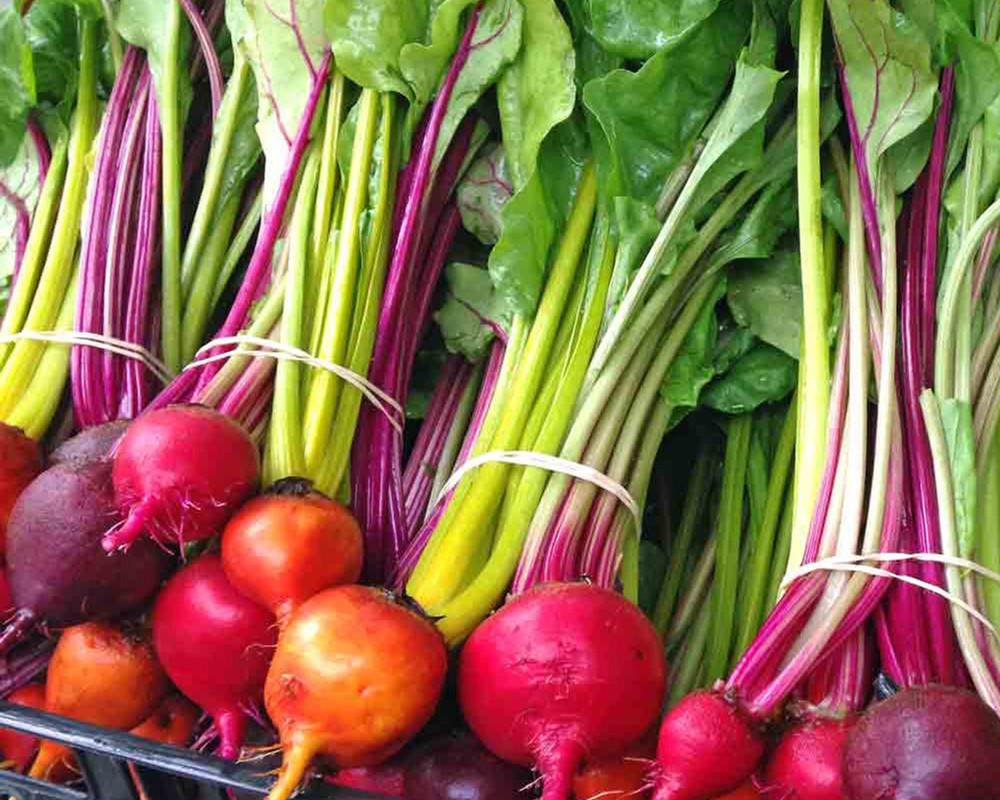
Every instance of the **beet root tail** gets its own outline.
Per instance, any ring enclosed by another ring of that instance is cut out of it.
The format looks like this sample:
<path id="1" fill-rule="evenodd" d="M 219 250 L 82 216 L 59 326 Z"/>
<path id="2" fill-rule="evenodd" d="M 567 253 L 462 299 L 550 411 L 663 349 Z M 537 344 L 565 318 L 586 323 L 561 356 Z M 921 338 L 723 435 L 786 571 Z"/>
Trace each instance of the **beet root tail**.
<path id="1" fill-rule="evenodd" d="M 102 547 L 107 553 L 111 553 L 120 548 L 124 548 L 138 540 L 146 533 L 147 526 L 152 510 L 148 499 L 134 506 L 122 524 L 106 533 L 101 542 Z"/>
<path id="2" fill-rule="evenodd" d="M 573 778 L 586 754 L 584 748 L 574 736 L 555 736 L 540 747 L 537 756 L 537 765 L 543 780 L 543 789 L 542 800 L 567 800 L 572 794 Z"/>
<path id="3" fill-rule="evenodd" d="M 303 779 L 309 767 L 313 757 L 320 748 L 320 743 L 313 738 L 304 737 L 293 742 L 285 749 L 283 761 L 278 778 L 265 800 L 287 800 L 296 790 Z"/>
<path id="4" fill-rule="evenodd" d="M 35 621 L 35 615 L 29 609 L 19 609 L 0 633 L 0 657 L 7 655 L 15 646 L 24 640 Z"/>
<path id="5" fill-rule="evenodd" d="M 240 754 L 242 747 L 245 731 L 246 715 L 238 710 L 220 712 L 215 718 L 215 725 L 219 735 L 220 743 L 216 755 L 224 760 L 235 761 Z"/>
<path id="6" fill-rule="evenodd" d="M 65 746 L 52 741 L 43 741 L 27 776 L 40 780 L 49 780 L 53 772 L 63 764 L 68 768 L 71 751 Z"/>

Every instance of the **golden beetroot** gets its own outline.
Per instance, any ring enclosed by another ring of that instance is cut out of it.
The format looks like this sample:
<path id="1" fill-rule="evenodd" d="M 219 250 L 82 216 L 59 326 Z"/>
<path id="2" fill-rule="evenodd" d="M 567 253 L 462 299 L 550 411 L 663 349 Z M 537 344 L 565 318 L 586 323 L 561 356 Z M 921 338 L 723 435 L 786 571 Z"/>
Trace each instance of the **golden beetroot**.
<path id="1" fill-rule="evenodd" d="M 168 696 L 150 716 L 130 731 L 134 735 L 177 747 L 186 747 L 190 742 L 201 714 L 200 709 L 180 694 L 173 694 Z"/>
<path id="2" fill-rule="evenodd" d="M 84 722 L 121 730 L 129 730 L 145 720 L 157 709 L 169 690 L 169 683 L 147 639 L 137 631 L 128 631 L 106 623 L 89 622 L 69 628 L 61 636 L 49 665 L 45 693 L 45 710 Z M 44 778 L 54 770 L 68 763 L 72 757 L 68 748 L 54 742 L 45 741 L 42 745 L 29 773 L 31 777 Z"/>
<path id="3" fill-rule="evenodd" d="M 222 539 L 222 564 L 229 581 L 246 595 L 272 611 L 281 622 L 293 609 L 324 589 L 356 582 L 360 576 L 363 563 L 363 542 L 360 528 L 349 510 L 341 504 L 312 489 L 309 481 L 291 478 L 276 483 L 269 492 L 246 503 L 227 524 Z"/>
<path id="4" fill-rule="evenodd" d="M 378 764 L 399 751 L 429 720 L 439 699 L 447 669 L 447 654 L 443 639 L 430 622 L 396 602 L 392 595 L 380 589 L 353 585 L 329 589 L 308 600 L 291 615 L 280 635 L 265 687 L 265 706 L 278 730 L 284 752 L 283 765 L 268 800 L 286 800 L 297 787 L 314 756 L 325 756 L 341 768 Z"/>

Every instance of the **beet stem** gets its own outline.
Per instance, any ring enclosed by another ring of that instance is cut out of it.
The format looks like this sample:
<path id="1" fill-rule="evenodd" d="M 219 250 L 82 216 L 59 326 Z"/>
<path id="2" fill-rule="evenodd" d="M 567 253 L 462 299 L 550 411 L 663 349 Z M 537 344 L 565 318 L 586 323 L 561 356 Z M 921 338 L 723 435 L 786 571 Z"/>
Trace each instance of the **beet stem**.
<path id="1" fill-rule="evenodd" d="M 22 642 L 35 621 L 35 614 L 29 609 L 22 609 L 17 611 L 0 634 L 0 656 L 7 655 L 18 643 Z"/>

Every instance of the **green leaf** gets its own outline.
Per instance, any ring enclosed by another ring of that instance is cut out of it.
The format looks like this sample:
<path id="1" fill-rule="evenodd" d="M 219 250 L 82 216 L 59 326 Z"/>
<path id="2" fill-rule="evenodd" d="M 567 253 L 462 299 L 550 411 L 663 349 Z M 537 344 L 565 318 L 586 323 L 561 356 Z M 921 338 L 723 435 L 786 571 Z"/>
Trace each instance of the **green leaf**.
<path id="1" fill-rule="evenodd" d="M 557 233 L 567 219 L 589 151 L 589 144 L 579 115 L 575 115 L 554 129 L 542 145 L 536 170 L 526 186 L 512 196 L 501 211 L 501 236 L 489 255 L 489 270 L 494 284 L 507 307 L 520 314 L 529 315 L 534 313 L 547 270 L 549 254 Z"/>
<path id="2" fill-rule="evenodd" d="M 672 424 L 676 424 L 682 416 L 698 405 L 703 389 L 715 375 L 714 355 L 716 347 L 718 328 L 716 316 L 716 305 L 726 291 L 724 279 L 717 286 L 685 337 L 680 349 L 667 371 L 661 389 L 661 396 L 672 413 Z"/>
<path id="3" fill-rule="evenodd" d="M 930 47 L 920 28 L 890 6 L 886 0 L 830 0 L 827 4 L 844 66 L 855 118 L 873 186 L 878 184 L 878 158 L 921 126 L 931 114 L 938 83 L 930 64 Z"/>
<path id="4" fill-rule="evenodd" d="M 465 11 L 475 4 L 475 0 L 438 0 L 431 3 L 434 12 L 428 17 L 428 26 L 421 34 L 402 47 L 399 52 L 399 66 L 408 83 L 414 104 L 413 116 L 418 117 L 434 95 L 462 36 L 463 30 L 462 22 Z M 366 0 L 358 0 L 364 5 Z"/>
<path id="5" fill-rule="evenodd" d="M 620 68 L 624 62 L 623 57 L 604 48 L 591 33 L 591 26 L 588 13 L 584 6 L 587 0 L 565 0 L 564 4 L 569 16 L 576 53 L 576 80 L 578 93 L 582 92 L 584 86 L 591 80 L 602 77 L 611 71 Z"/>
<path id="6" fill-rule="evenodd" d="M 41 190 L 40 165 L 38 154 L 31 137 L 24 136 L 14 160 L 8 165 L 0 168 L 0 186 L 3 190 L 0 194 L 0 286 L 9 288 L 10 278 L 15 270 L 18 247 L 25 243 L 27 230 L 23 226 L 30 223 Z"/>
<path id="7" fill-rule="evenodd" d="M 770 256 L 780 238 L 795 226 L 797 220 L 796 187 L 789 179 L 779 182 L 771 183 L 759 196 L 751 209 L 736 227 L 732 228 L 722 236 L 709 261 L 712 269 L 716 269 L 735 260 L 760 259 Z"/>
<path id="8" fill-rule="evenodd" d="M 28 41 L 32 50 L 38 104 L 53 107 L 64 124 L 68 125 L 75 102 L 78 79 L 79 44 L 78 33 L 79 22 L 77 13 L 69 3 L 48 1 L 34 2 L 24 21 Z"/>
<path id="9" fill-rule="evenodd" d="M 486 245 L 495 244 L 499 238 L 502 224 L 501 218 L 502 210 L 513 193 L 506 167 L 505 153 L 501 144 L 493 143 L 472 164 L 461 181 L 456 194 L 456 202 L 461 215 L 464 227 Z"/>
<path id="10" fill-rule="evenodd" d="M 828 175 L 822 185 L 821 205 L 823 217 L 833 225 L 842 241 L 846 242 L 848 238 L 848 229 L 845 210 L 840 193 L 839 185 L 835 175 Z"/>
<path id="11" fill-rule="evenodd" d="M 605 139 L 597 153 L 597 164 L 604 196 L 611 198 L 622 195 L 651 204 L 655 204 L 665 178 L 690 152 L 729 84 L 736 60 L 749 32 L 750 23 L 749 4 L 739 0 L 713 14 L 686 39 L 666 48 L 645 63 L 638 72 L 619 69 L 587 84 L 583 92 L 584 103 L 597 121 Z"/>
<path id="12" fill-rule="evenodd" d="M 253 69 L 258 91 L 258 114 L 257 131 L 265 156 L 264 203 L 267 208 L 276 192 L 314 82 L 314 71 L 318 69 L 329 47 L 323 19 L 324 0 L 227 0 L 226 16 L 233 43 L 249 61 Z"/>
<path id="13" fill-rule="evenodd" d="M 969 402 L 952 398 L 938 400 L 947 447 L 953 486 L 956 530 L 961 558 L 971 558 L 975 551 L 975 530 L 977 493 L 975 443 L 972 408 Z"/>
<path id="14" fill-rule="evenodd" d="M 471 43 L 468 58 L 458 75 L 440 131 L 433 163 L 435 168 L 440 163 L 455 132 L 469 109 L 476 103 L 486 90 L 496 82 L 519 53 L 522 41 L 522 27 L 524 12 L 518 0 L 489 0 L 483 5 Z"/>
<path id="15" fill-rule="evenodd" d="M 758 343 L 734 363 L 726 373 L 709 384 L 702 393 L 701 401 L 705 406 L 727 414 L 740 414 L 752 411 L 765 403 L 777 401 L 791 393 L 795 387 L 797 379 L 797 362 L 785 353 L 765 343 Z"/>
<path id="16" fill-rule="evenodd" d="M 121 0 L 115 19 L 117 30 L 124 40 L 146 51 L 148 65 L 152 74 L 155 92 L 162 109 L 162 85 L 169 55 L 167 35 L 171 13 L 171 3 L 160 0 Z M 180 120 L 185 120 L 193 95 L 193 89 L 189 71 L 186 67 L 192 38 L 188 22 L 184 19 L 181 26 L 179 62 L 182 66 L 178 71 L 178 99 L 180 106 Z"/>
<path id="17" fill-rule="evenodd" d="M 499 331 L 505 333 L 510 329 L 512 320 L 501 299 L 496 293 L 488 271 L 476 266 L 454 262 L 447 267 L 446 276 L 449 292 L 447 300 L 435 316 L 448 349 L 452 352 L 464 354 L 470 361 L 478 362 L 487 355 L 490 345 Z"/>
<path id="18" fill-rule="evenodd" d="M 734 318 L 765 342 L 776 347 L 793 359 L 799 357 L 802 321 L 802 292 L 798 253 L 795 249 L 777 253 L 774 257 L 751 262 L 730 271 L 727 301 Z"/>
<path id="19" fill-rule="evenodd" d="M 218 203 L 218 208 L 224 206 L 234 192 L 241 192 L 249 175 L 259 160 L 261 152 L 261 145 L 255 129 L 258 111 L 258 98 L 256 88 L 251 77 L 241 92 L 234 83 L 228 84 L 220 107 L 219 119 L 224 116 L 224 111 L 228 104 L 236 104 L 235 128 L 225 165 Z M 213 139 L 219 134 L 213 129 Z M 242 54 L 236 57 L 242 60 Z"/>
<path id="20" fill-rule="evenodd" d="M 732 89 L 690 180 L 697 187 L 691 208 L 698 209 L 736 176 L 761 163 L 763 148 L 763 121 L 774 96 L 775 87 L 783 74 L 768 67 L 752 64 L 744 55 L 738 63 Z"/>
<path id="21" fill-rule="evenodd" d="M 731 319 L 727 319 L 719 327 L 715 349 L 712 358 L 712 362 L 715 375 L 720 375 L 724 373 L 759 341 L 749 328 L 741 326 Z"/>
<path id="22" fill-rule="evenodd" d="M 31 49 L 28 43 L 22 19 L 12 5 L 0 6 L 0 165 L 10 164 L 16 157 L 23 139 L 28 112 L 34 106 L 36 98 L 35 76 Z"/>
<path id="23" fill-rule="evenodd" d="M 970 131 L 1000 94 L 1000 45 L 987 43 L 975 36 L 947 3 L 939 3 L 937 10 L 938 21 L 948 62 L 954 62 L 955 80 L 955 108 L 952 119 L 948 156 L 945 177 L 951 174 L 961 160 Z"/>
<path id="24" fill-rule="evenodd" d="M 713 14 L 720 5 L 719 0 L 674 0 L 670 3 L 659 0 L 590 0 L 589 6 L 593 36 L 608 51 L 630 59 L 646 59 L 687 36 L 703 21 Z"/>
<path id="25" fill-rule="evenodd" d="M 574 75 L 575 53 L 569 29 L 552 0 L 525 0 L 524 35 L 522 48 L 517 58 L 504 73 L 499 82 L 497 96 L 504 144 L 515 189 L 519 190 L 527 184 L 534 172 L 541 144 L 554 127 L 569 117 L 575 105 L 575 90 Z"/>
<path id="26" fill-rule="evenodd" d="M 403 47 L 411 42 L 422 41 L 429 22 L 430 10 L 428 0 L 331 0 L 326 5 L 326 31 L 332 44 L 338 67 L 352 80 L 366 87 L 385 92 L 392 91 L 403 95 L 412 101 L 415 95 L 400 66 L 400 54 Z"/>
<path id="27" fill-rule="evenodd" d="M 614 201 L 614 214 L 615 226 L 619 233 L 619 239 L 607 302 L 611 308 L 615 308 L 622 300 L 633 277 L 638 270 L 647 252 L 660 230 L 661 225 L 652 206 L 627 197 L 617 197 Z M 665 259 L 676 263 L 677 248 L 672 248 L 671 259 Z"/>

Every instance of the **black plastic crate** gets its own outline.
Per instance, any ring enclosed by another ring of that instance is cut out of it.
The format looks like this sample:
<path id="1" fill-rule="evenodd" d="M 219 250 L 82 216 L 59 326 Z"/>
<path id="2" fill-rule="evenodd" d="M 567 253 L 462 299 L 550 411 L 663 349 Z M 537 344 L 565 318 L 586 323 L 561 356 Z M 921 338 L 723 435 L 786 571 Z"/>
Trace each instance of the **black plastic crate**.
<path id="1" fill-rule="evenodd" d="M 255 799 L 267 794 L 274 778 L 264 776 L 251 764 L 237 764 L 151 741 L 122 732 L 108 730 L 23 706 L 0 701 L 0 726 L 62 743 L 74 750 L 83 775 L 84 787 L 64 786 L 30 778 L 15 772 L 0 770 L 0 792 L 12 795 L 20 800 L 210 800 Z M 295 797 L 303 800 L 387 800 L 382 795 L 315 782 Z"/>

